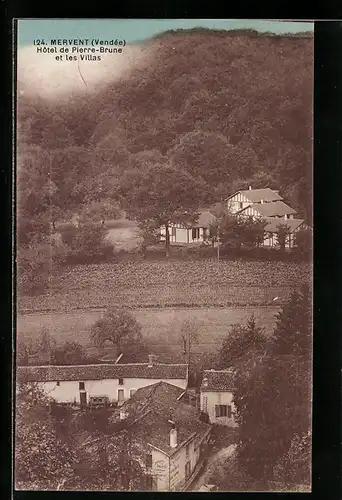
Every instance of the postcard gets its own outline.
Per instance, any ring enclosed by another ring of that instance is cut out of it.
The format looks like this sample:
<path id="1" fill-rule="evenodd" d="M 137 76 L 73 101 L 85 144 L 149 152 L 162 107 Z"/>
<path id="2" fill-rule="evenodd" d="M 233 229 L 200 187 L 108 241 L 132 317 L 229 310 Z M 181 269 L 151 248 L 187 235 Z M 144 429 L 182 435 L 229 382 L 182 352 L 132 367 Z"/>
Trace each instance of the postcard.
<path id="1" fill-rule="evenodd" d="M 16 39 L 15 158 L 16 200 L 16 349 L 13 373 L 15 382 L 14 479 L 16 491 L 311 492 L 312 351 L 313 113 L 314 26 L 312 22 L 260 20 L 143 19 L 20 19 L 15 21 Z"/>

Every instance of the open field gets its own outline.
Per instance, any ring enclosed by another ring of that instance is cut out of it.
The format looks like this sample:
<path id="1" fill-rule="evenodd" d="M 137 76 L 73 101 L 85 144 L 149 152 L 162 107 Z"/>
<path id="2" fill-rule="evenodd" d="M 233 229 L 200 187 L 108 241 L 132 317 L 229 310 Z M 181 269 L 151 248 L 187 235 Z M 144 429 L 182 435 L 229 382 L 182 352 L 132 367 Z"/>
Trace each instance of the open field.
<path id="1" fill-rule="evenodd" d="M 289 295 L 294 287 L 298 287 L 302 282 L 311 282 L 311 265 L 305 263 L 229 260 L 222 260 L 218 267 L 216 259 L 206 259 L 194 261 L 171 260 L 151 261 L 132 261 L 78 266 L 65 268 L 58 276 L 51 276 L 48 292 L 38 296 L 18 296 L 18 312 L 39 310 L 44 311 L 64 311 L 91 308 L 105 308 L 116 305 L 132 308 L 163 307 L 213 307 L 256 306 L 268 304 L 274 304 L 273 300 L 277 297 L 277 304 L 281 304 Z"/>
<path id="2" fill-rule="evenodd" d="M 182 361 L 180 354 L 179 334 L 182 323 L 185 319 L 191 318 L 198 327 L 198 344 L 194 345 L 193 350 L 194 354 L 212 353 L 220 344 L 222 339 L 226 334 L 230 325 L 237 323 L 244 324 L 253 313 L 259 324 L 263 326 L 268 334 L 272 333 L 278 308 L 273 306 L 256 308 L 196 308 L 136 309 L 131 311 L 142 326 L 143 335 L 152 351 L 161 355 L 166 362 L 165 356 L 170 356 L 169 361 Z M 43 328 L 46 328 L 59 344 L 69 340 L 73 340 L 82 344 L 88 352 L 94 354 L 96 350 L 89 341 L 89 333 L 91 326 L 104 312 L 100 310 L 85 310 L 85 311 L 62 313 L 34 313 L 17 316 L 17 339 L 35 339 Z M 110 354 L 111 350 L 107 348 L 101 354 Z"/>

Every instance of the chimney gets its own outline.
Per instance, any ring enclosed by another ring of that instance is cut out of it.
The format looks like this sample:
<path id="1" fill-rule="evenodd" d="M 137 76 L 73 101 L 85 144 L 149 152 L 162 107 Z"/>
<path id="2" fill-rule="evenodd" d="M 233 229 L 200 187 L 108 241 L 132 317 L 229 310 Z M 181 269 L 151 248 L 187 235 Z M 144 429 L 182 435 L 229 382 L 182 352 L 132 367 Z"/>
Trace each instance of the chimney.
<path id="1" fill-rule="evenodd" d="M 252 188 L 253 187 L 249 186 L 249 190 L 252 190 Z"/>
<path id="2" fill-rule="evenodd" d="M 153 365 L 153 355 L 151 354 L 149 354 L 148 359 L 148 367 L 152 367 Z"/>
<path id="3" fill-rule="evenodd" d="M 170 447 L 172 448 L 176 448 L 177 446 L 177 430 L 175 427 L 175 423 L 171 421 L 168 421 L 172 423 L 172 427 L 170 431 Z"/>

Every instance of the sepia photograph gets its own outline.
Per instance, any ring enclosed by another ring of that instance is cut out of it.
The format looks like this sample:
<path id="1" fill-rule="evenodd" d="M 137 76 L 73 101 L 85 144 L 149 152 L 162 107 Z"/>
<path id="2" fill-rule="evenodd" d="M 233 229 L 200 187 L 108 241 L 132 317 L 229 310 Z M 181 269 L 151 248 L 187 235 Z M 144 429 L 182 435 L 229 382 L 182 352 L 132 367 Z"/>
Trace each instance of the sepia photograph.
<path id="1" fill-rule="evenodd" d="M 16 320 L 14 370 L 14 487 L 16 491 L 163 492 L 312 492 L 313 184 L 314 23 L 310 21 L 165 19 L 17 19 L 16 23 L 15 130 L 14 156 L 16 225 Z"/>

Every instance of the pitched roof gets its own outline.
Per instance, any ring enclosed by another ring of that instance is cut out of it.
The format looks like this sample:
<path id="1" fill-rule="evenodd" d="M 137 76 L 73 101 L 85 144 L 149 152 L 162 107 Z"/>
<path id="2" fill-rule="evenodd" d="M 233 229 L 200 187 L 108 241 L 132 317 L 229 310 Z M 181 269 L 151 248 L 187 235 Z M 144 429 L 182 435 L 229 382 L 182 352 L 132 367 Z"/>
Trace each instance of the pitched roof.
<path id="1" fill-rule="evenodd" d="M 273 190 L 269 188 L 264 188 L 260 189 L 241 190 L 228 197 L 227 200 L 239 193 L 240 193 L 253 203 L 260 203 L 262 200 L 266 202 L 279 201 L 284 199 L 278 194 L 278 192 Z"/>
<path id="2" fill-rule="evenodd" d="M 180 397 L 184 391 L 181 389 L 165 382 L 160 382 L 150 386 L 139 389 L 123 406 L 128 413 L 134 416 L 133 426 L 135 437 L 141 439 L 146 443 L 156 447 L 165 453 L 170 455 L 177 451 L 184 442 L 196 434 L 200 436 L 209 429 L 210 425 L 203 422 L 199 419 L 199 411 L 192 406 L 183 402 Z M 178 445 L 175 449 L 170 447 L 170 431 L 172 428 L 173 421 L 177 432 L 177 439 Z"/>
<path id="3" fill-rule="evenodd" d="M 210 226 L 216 219 L 216 217 L 208 210 L 205 210 L 201 211 L 197 221 L 192 227 L 197 227 L 206 228 Z"/>
<path id="4" fill-rule="evenodd" d="M 186 379 L 187 375 L 187 364 L 154 364 L 150 368 L 147 363 L 133 363 L 131 364 L 101 364 L 91 365 L 31 366 L 21 366 L 17 367 L 17 377 L 18 381 L 38 382 L 53 381 L 78 381 L 125 378 L 165 379 Z"/>
<path id="5" fill-rule="evenodd" d="M 204 370 L 203 374 L 203 378 L 201 386 L 201 391 L 216 391 L 233 390 L 235 385 L 235 378 L 234 371 L 228 369 L 226 370 Z"/>
<path id="6" fill-rule="evenodd" d="M 288 215 L 297 213 L 296 211 L 282 201 L 275 201 L 277 202 L 263 203 L 264 204 L 258 203 L 254 203 L 237 212 L 239 214 L 244 214 L 242 213 L 251 207 L 257 211 L 263 216 L 267 217 Z"/>
<path id="7" fill-rule="evenodd" d="M 267 221 L 268 222 L 264 229 L 267 232 L 277 232 L 277 226 L 282 225 L 287 226 L 291 229 L 289 229 L 290 233 L 291 233 L 298 229 L 304 221 L 303 219 L 280 219 L 268 218 Z"/>

